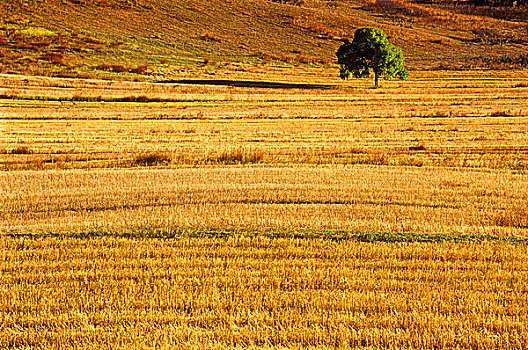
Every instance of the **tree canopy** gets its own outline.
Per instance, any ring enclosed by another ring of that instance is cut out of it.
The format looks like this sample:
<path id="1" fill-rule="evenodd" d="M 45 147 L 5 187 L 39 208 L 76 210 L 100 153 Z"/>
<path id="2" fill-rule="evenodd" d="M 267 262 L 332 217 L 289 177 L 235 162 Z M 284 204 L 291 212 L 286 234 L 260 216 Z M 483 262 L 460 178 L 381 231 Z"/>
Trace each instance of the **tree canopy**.
<path id="1" fill-rule="evenodd" d="M 356 30 L 352 43 L 346 39 L 336 53 L 340 67 L 340 78 L 345 79 L 351 75 L 356 78 L 364 78 L 369 76 L 371 69 L 374 73 L 375 81 L 375 87 L 379 86 L 378 81 L 380 76 L 390 80 L 397 76 L 405 81 L 408 77 L 408 73 L 403 64 L 404 60 L 401 49 L 389 43 L 387 38 L 381 29 L 373 28 L 360 28 Z"/>

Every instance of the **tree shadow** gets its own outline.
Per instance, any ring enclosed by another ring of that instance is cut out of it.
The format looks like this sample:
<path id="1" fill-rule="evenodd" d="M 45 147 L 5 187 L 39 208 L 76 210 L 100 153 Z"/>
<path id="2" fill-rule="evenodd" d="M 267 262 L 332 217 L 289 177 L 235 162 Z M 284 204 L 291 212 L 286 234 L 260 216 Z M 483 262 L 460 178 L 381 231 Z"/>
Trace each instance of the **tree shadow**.
<path id="1" fill-rule="evenodd" d="M 168 80 L 156 81 L 153 83 L 172 84 L 206 85 L 228 86 L 237 87 L 255 88 L 274 89 L 333 89 L 337 87 L 333 85 L 323 84 L 288 83 L 257 81 L 233 80 L 198 80 L 187 79 L 183 80 Z"/>

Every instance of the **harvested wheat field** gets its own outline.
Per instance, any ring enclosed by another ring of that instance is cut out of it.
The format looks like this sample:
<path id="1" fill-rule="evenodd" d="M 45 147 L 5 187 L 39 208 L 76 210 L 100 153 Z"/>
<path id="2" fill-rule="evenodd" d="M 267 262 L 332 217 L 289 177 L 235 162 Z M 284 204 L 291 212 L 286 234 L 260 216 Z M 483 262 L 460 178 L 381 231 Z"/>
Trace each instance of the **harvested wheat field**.
<path id="1" fill-rule="evenodd" d="M 381 89 L 367 89 L 368 83 L 337 83 L 334 71 L 319 69 L 318 79 L 309 79 L 304 67 L 291 68 L 293 72 L 268 67 L 268 79 L 257 73 L 249 79 L 203 81 L 207 77 L 169 82 L 129 82 L 13 76 L 0 76 L 0 349 L 120 349 L 344 348 L 391 349 L 448 348 L 527 349 L 528 339 L 528 263 L 528 113 L 526 71 L 456 71 L 446 80 L 440 71 L 416 72 L 409 82 L 384 82 Z"/>
<path id="2" fill-rule="evenodd" d="M 124 229 L 128 227 L 281 229 L 285 230 L 308 229 L 410 233 L 493 235 L 504 236 L 527 236 L 528 178 L 521 174 L 503 174 L 495 171 L 449 170 L 409 167 L 341 166 L 307 167 L 258 167 L 223 166 L 199 168 L 142 170 L 62 170 L 7 172 L 2 179 L 2 190 L 5 194 L 1 213 L 4 219 L 0 228 L 3 232 L 28 232 L 79 231 L 103 228 Z"/>
<path id="3" fill-rule="evenodd" d="M 5 348 L 44 348 L 48 349 L 91 348 L 105 349 L 158 348 L 177 349 L 268 348 L 469 348 L 524 349 L 528 343 L 527 316 L 528 252 L 526 244 L 489 243 L 368 243 L 329 240 L 232 236 L 228 238 L 193 238 L 184 236 L 176 239 L 18 237 L 1 239 L 0 244 L 2 271 L 0 278 L 0 347 Z"/>
<path id="4" fill-rule="evenodd" d="M 0 5 L 0 349 L 528 349 L 528 7 L 525 0 L 192 0 L 1 0 Z M 378 79 L 338 79 L 371 70 L 409 80 L 382 81 L 378 89 Z"/>

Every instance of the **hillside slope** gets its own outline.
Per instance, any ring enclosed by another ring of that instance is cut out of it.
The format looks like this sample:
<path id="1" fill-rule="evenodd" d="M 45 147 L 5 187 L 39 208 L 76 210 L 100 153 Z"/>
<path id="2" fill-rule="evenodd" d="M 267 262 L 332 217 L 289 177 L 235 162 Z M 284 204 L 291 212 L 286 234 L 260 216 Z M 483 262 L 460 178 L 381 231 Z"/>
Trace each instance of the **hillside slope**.
<path id="1" fill-rule="evenodd" d="M 476 65 L 502 55 L 516 56 L 526 51 L 527 33 L 522 10 L 517 17 L 505 19 L 479 13 L 477 7 L 468 12 L 456 6 L 416 4 L 402 0 L 365 0 L 337 1 L 309 0 L 301 7 L 264 0 L 11 0 L 0 4 L 0 72 L 72 76 L 133 76 L 145 74 L 172 75 L 189 68 L 226 69 L 226 63 L 231 64 L 230 69 L 264 61 L 276 61 L 288 64 L 334 64 L 336 51 L 342 38 L 351 36 L 356 28 L 365 26 L 380 27 L 387 33 L 391 41 L 403 48 L 409 69 L 462 68 Z"/>

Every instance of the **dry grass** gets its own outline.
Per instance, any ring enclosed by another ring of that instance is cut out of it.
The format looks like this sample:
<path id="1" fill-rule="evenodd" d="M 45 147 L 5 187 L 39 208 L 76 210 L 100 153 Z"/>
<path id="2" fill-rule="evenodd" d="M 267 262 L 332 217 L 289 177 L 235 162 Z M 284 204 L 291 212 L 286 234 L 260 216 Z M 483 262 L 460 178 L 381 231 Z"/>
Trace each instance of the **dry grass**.
<path id="1" fill-rule="evenodd" d="M 0 126 L 5 132 L 0 135 L 0 149 L 11 150 L 23 144 L 33 152 L 28 155 L 0 154 L 0 169 L 104 168 L 132 166 L 139 155 L 159 152 L 173 160 L 162 163 L 172 166 L 223 163 L 234 150 L 245 150 L 257 158 L 232 163 L 303 164 L 371 164 L 376 165 L 462 167 L 523 170 L 528 168 L 526 118 L 528 111 L 526 88 L 521 85 L 527 77 L 525 72 L 470 72 L 454 74 L 447 82 L 443 77 L 444 72 L 417 72 L 411 81 L 386 83 L 385 88 L 377 90 L 361 89 L 370 85 L 371 81 L 338 82 L 334 71 L 322 71 L 320 77 L 302 80 L 292 75 L 302 75 L 303 69 L 288 74 L 285 79 L 304 87 L 313 85 L 314 89 L 280 89 L 197 85 L 128 83 L 98 81 L 75 81 L 64 79 L 7 77 L 0 78 L 0 95 L 10 96 L 0 101 Z M 331 88 L 320 89 L 325 84 Z"/>
<path id="2" fill-rule="evenodd" d="M 528 181 L 525 72 L 459 72 L 446 81 L 445 72 L 416 72 L 415 79 L 405 83 L 392 82 L 377 90 L 364 89 L 371 82 L 339 83 L 329 70 L 314 80 L 301 67 L 276 80 L 303 84 L 303 88 L 289 89 L 131 83 L 1 76 L 0 86 L 0 182 L 0 348 L 196 348 L 478 348 L 527 348 L 526 284 Z M 391 241 L 460 238 L 468 243 L 363 243 L 320 238 L 362 237 L 373 242 L 384 237 Z M 165 239 L 113 237 L 127 231 L 150 231 L 160 231 Z M 285 71 L 246 72 L 248 80 L 274 79 Z M 204 239 L 182 234 L 189 231 L 213 233 Z M 315 231 L 324 233 L 303 239 L 294 238 Z M 242 232 L 222 239 L 214 234 Z M 492 236 L 495 242 L 474 243 Z M 10 152 L 24 146 L 28 151 Z M 249 238 L 244 231 L 257 233 Z"/>
<path id="3" fill-rule="evenodd" d="M 4 172 L 1 179 L 2 209 L 1 231 L 34 232 L 105 227 L 118 228 L 150 226 L 173 227 L 223 228 L 227 227 L 288 229 L 313 228 L 358 231 L 511 235 L 526 236 L 522 210 L 526 207 L 526 170 L 528 166 L 526 116 L 528 112 L 524 88 L 518 86 L 525 73 L 491 72 L 485 77 L 476 72 L 458 73 L 447 82 L 439 72 L 427 72 L 406 83 L 389 83 L 380 90 L 357 89 L 360 85 L 336 84 L 333 88 L 321 89 L 320 85 L 332 82 L 329 74 L 317 80 L 295 80 L 303 89 L 275 89 L 224 86 L 172 85 L 35 78 L 2 77 L 2 93 L 13 97 L 2 101 L 0 163 Z M 97 102 L 105 99 L 124 100 L 131 95 L 148 96 L 149 102 Z M 126 170 L 138 166 L 155 165 L 155 170 Z M 22 145 L 32 152 L 9 152 Z M 86 168 L 115 168 L 85 172 Z M 158 102 L 170 97 L 172 102 Z"/>
<path id="4" fill-rule="evenodd" d="M 134 159 L 132 164 L 134 165 L 147 166 L 151 166 L 167 164 L 171 161 L 171 157 L 166 154 L 159 152 L 152 152 L 150 153 L 142 154 L 138 156 Z"/>
<path id="5" fill-rule="evenodd" d="M 11 154 L 24 155 L 32 154 L 34 152 L 31 150 L 26 146 L 18 146 L 8 151 L 7 153 Z"/>
<path id="6" fill-rule="evenodd" d="M 182 74 L 229 74 L 234 71 L 260 68 L 263 63 L 275 66 L 290 67 L 295 65 L 312 66 L 328 66 L 336 61 L 335 53 L 340 39 L 351 36 L 358 27 L 378 27 L 384 30 L 395 44 L 402 48 L 410 68 L 431 69 L 439 67 L 466 68 L 484 64 L 477 59 L 505 55 L 518 55 L 526 51 L 525 44 L 528 39 L 524 23 L 528 10 L 520 8 L 492 12 L 450 2 L 433 2 L 427 3 L 403 0 L 340 0 L 331 2 L 337 7 L 332 10 L 327 0 L 309 0 L 302 7 L 263 1 L 232 0 L 227 8 L 224 1 L 196 0 L 191 4 L 182 0 L 143 0 L 138 5 L 136 1 L 71 1 L 11 0 L 0 3 L 0 63 L 4 72 L 35 75 L 127 79 L 146 79 L 145 73 L 174 78 Z M 512 17 L 505 21 L 499 17 Z"/>
<path id="7" fill-rule="evenodd" d="M 527 269 L 528 250 L 525 245 L 489 243 L 471 244 L 450 243 L 372 244 L 318 240 L 250 238 L 235 236 L 228 239 L 208 238 L 187 238 L 171 240 L 102 238 L 97 239 L 49 238 L 0 238 L 0 347 L 14 349 L 34 348 L 59 349 L 87 348 L 110 349 L 151 348 L 184 349 L 230 349 L 234 348 L 267 349 L 381 348 L 390 349 L 450 348 L 525 349 L 528 342 Z"/>
<path id="8" fill-rule="evenodd" d="M 305 229 L 324 229 L 363 232 L 389 232 L 510 236 L 527 236 L 527 227 L 511 220 L 497 218 L 528 205 L 527 180 L 526 175 L 500 172 L 363 166 L 293 167 L 215 167 L 207 168 L 132 170 L 5 172 L 0 182 L 3 204 L 0 210 L 0 232 L 41 232 L 61 230 L 79 230 L 100 228 L 157 227 L 274 229 L 284 230 Z"/>
<path id="9" fill-rule="evenodd" d="M 213 162 L 223 164 L 255 164 L 263 162 L 265 156 L 263 152 L 258 150 L 248 150 L 241 148 L 232 149 L 226 150 L 216 156 L 211 156 L 206 160 Z"/>
<path id="10" fill-rule="evenodd" d="M 303 7 L 260 1 L 176 0 L 16 0 L 0 2 L 0 72 L 69 77 L 144 80 L 129 82 L 2 75 L 0 81 L 0 348 L 18 349 L 277 348 L 399 348 L 527 349 L 527 318 L 528 110 L 527 71 L 434 71 L 491 66 L 502 68 L 521 63 L 527 40 L 523 11 L 482 10 L 471 6 L 391 0 L 320 1 L 308 0 Z M 361 26 L 380 26 L 404 52 L 412 76 L 408 82 L 384 82 L 382 89 L 370 90 L 371 80 L 338 82 L 335 54 L 339 41 Z M 165 84 L 145 82 L 158 79 L 215 79 L 224 85 Z M 379 240 L 416 242 L 384 243 Z M 354 238 L 377 243 L 359 243 Z"/>

